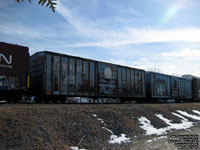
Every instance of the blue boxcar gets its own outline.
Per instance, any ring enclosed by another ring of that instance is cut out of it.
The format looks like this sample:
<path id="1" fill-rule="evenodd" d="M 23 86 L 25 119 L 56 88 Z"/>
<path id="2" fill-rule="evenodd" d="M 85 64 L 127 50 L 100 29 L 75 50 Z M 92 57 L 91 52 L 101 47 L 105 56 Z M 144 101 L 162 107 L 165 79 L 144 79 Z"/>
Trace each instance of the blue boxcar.
<path id="1" fill-rule="evenodd" d="M 184 79 L 179 77 L 171 76 L 171 82 L 170 80 L 171 88 L 171 98 L 178 99 L 192 99 L 192 80 Z"/>
<path id="2" fill-rule="evenodd" d="M 170 77 L 169 75 L 159 74 L 161 73 L 150 72 L 146 72 L 146 83 L 147 97 L 150 98 L 168 99 L 170 98 Z"/>
<path id="3" fill-rule="evenodd" d="M 171 76 L 159 73 L 151 72 L 146 72 L 146 86 L 147 98 L 154 99 L 174 99 L 179 100 L 192 99 L 192 81 L 190 80 L 184 79 L 179 77 Z"/>

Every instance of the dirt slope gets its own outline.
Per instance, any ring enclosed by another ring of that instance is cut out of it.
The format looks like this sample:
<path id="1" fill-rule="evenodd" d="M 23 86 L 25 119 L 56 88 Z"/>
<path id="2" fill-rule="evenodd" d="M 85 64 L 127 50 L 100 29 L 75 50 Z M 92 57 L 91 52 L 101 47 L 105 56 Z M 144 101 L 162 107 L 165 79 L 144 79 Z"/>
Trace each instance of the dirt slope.
<path id="1" fill-rule="evenodd" d="M 62 104 L 54 105 L 0 105 L 0 150 L 67 150 L 74 146 L 78 146 L 85 149 L 98 150 L 125 149 L 123 150 L 134 149 L 138 149 L 143 148 L 141 141 L 145 135 L 145 131 L 139 127 L 140 125 L 138 121 L 138 117 L 144 116 L 151 120 L 153 126 L 159 128 L 167 126 L 165 122 L 155 117 L 156 112 L 164 115 L 163 116 L 175 122 L 180 123 L 181 119 L 171 114 L 177 110 L 187 111 L 188 113 L 193 114 L 192 110 L 200 110 L 200 104 L 193 103 L 191 104 L 141 104 L 119 105 L 60 105 Z M 119 136 L 122 134 L 126 134 L 133 142 L 126 144 L 109 144 L 111 133 L 104 128 L 111 130 L 115 135 Z M 137 146 L 133 147 L 135 141 Z M 152 137 L 144 137 L 148 139 Z M 194 120 L 187 118 L 190 120 L 195 121 Z"/>

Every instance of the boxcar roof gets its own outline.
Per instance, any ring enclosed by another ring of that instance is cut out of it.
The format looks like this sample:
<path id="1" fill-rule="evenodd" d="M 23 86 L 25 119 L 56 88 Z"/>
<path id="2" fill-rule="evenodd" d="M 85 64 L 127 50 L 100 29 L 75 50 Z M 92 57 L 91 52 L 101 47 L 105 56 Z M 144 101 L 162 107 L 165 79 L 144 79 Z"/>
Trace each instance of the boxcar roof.
<path id="1" fill-rule="evenodd" d="M 146 71 L 145 70 L 132 67 L 128 66 L 121 65 L 119 64 L 115 64 L 113 63 L 100 61 L 86 58 L 82 57 L 69 55 L 65 54 L 58 53 L 49 51 L 39 51 L 41 52 L 37 52 L 34 54 L 32 56 L 39 53 L 48 53 L 53 55 L 62 56 L 66 56 L 76 58 L 85 60 L 90 61 L 98 62 L 103 63 L 114 65 L 121 67 L 129 68 L 130 69 L 134 69 L 142 71 Z"/>

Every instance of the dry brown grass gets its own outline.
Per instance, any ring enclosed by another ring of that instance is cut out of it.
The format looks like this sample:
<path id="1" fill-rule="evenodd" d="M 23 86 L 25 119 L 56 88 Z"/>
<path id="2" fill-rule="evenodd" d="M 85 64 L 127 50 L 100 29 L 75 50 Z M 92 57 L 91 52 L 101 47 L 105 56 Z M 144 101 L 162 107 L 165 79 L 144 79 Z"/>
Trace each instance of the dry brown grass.
<path id="1" fill-rule="evenodd" d="M 151 120 L 152 124 L 156 127 L 165 127 L 166 125 L 163 121 L 159 120 L 155 115 L 157 113 L 163 114 L 166 118 L 171 119 L 175 122 L 180 122 L 181 120 L 177 117 L 172 115 L 171 112 L 175 112 L 177 110 L 183 110 L 193 114 L 192 110 L 200 110 L 200 104 L 192 103 L 193 104 L 142 104 L 120 105 L 0 105 L 0 149 L 5 150 L 41 150 L 68 150 L 72 146 L 77 146 L 81 139 L 84 138 L 80 145 L 81 148 L 97 150 L 118 149 L 130 149 L 131 144 L 114 145 L 110 145 L 108 141 L 110 137 L 110 133 L 102 128 L 103 126 L 113 131 L 117 135 L 124 133 L 133 139 L 135 135 L 139 138 L 144 137 L 144 132 L 140 127 L 139 129 L 138 117 L 144 116 Z M 92 114 L 97 114 L 97 116 L 103 119 L 106 125 L 104 125 L 95 119 Z"/>

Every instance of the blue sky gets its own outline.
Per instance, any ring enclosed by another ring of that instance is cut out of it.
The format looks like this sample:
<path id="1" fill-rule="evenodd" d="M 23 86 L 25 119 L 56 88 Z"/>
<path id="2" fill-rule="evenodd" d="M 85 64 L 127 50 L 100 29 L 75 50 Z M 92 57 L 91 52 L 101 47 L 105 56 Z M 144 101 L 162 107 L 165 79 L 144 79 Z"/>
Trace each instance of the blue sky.
<path id="1" fill-rule="evenodd" d="M 36 1 L 29 3 L 28 0 L 22 3 L 18 3 L 14 0 L 0 0 L 0 41 L 27 46 L 30 48 L 30 54 L 40 51 L 46 50 L 98 60 L 149 70 L 151 67 L 163 73 L 180 75 L 189 73 L 200 77 L 200 1 L 194 0 L 58 0 L 55 14 L 48 8 L 37 5 Z"/>

